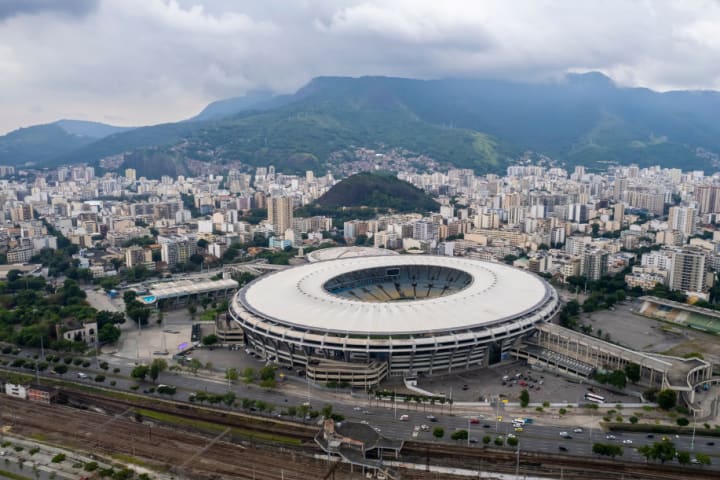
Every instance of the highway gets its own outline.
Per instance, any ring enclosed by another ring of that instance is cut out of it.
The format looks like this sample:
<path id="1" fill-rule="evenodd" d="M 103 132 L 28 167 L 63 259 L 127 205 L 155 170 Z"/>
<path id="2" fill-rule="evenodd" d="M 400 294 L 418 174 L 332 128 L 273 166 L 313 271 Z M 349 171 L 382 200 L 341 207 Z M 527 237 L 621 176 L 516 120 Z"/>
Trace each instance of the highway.
<path id="1" fill-rule="evenodd" d="M 469 415 L 452 414 L 446 405 L 443 412 L 436 406 L 432 414 L 437 418 L 435 422 L 428 420 L 429 411 L 424 413 L 423 406 L 398 402 L 396 409 L 389 402 L 384 406 L 377 406 L 375 401 L 369 402 L 364 395 L 352 398 L 345 394 L 337 394 L 326 389 L 309 388 L 299 379 L 288 380 L 281 390 L 267 390 L 255 385 L 245 385 L 241 381 L 229 386 L 227 381 L 164 371 L 157 382 L 175 385 L 179 390 L 172 398 L 186 402 L 191 392 L 226 393 L 229 387 L 239 397 L 265 401 L 276 406 L 273 416 L 290 406 L 298 406 L 309 400 L 315 410 L 328 403 L 333 404 L 333 411 L 342 415 L 348 420 L 365 422 L 378 429 L 383 435 L 398 439 L 461 444 L 469 442 L 450 440 L 450 434 L 459 429 L 469 429 L 469 438 L 478 441 L 468 445 L 482 448 L 482 437 L 489 435 L 493 441 L 498 434 L 507 437 L 511 432 L 520 439 L 519 449 L 531 451 L 559 453 L 581 456 L 593 456 L 592 447 L 593 443 L 613 443 L 623 447 L 622 459 L 643 462 L 644 458 L 634 450 L 640 446 L 662 440 L 663 435 L 656 433 L 652 439 L 643 433 L 614 433 L 617 439 L 608 439 L 603 431 L 584 428 L 582 434 L 571 431 L 581 425 L 560 427 L 541 425 L 526 425 L 523 432 L 515 432 L 509 416 L 496 423 L 495 415 L 479 415 L 480 424 L 471 424 Z M 91 368 L 80 368 L 70 365 L 68 373 L 61 376 L 46 371 L 39 376 L 48 378 L 61 377 L 74 381 L 108 388 L 110 380 L 116 380 L 115 388 L 127 391 L 136 382 L 129 377 L 133 364 L 123 361 L 114 361 L 107 372 L 97 369 L 94 361 Z M 688 468 L 709 468 L 720 469 L 720 438 L 703 436 L 701 427 L 698 431 L 692 446 L 692 436 L 686 435 L 676 438 L 672 435 L 668 436 L 679 451 L 687 451 L 692 454 L 705 453 L 712 457 L 713 465 L 709 467 L 692 466 Z M 434 427 L 443 427 L 445 431 L 444 439 L 436 439 L 431 432 Z M 426 424 L 430 429 L 413 437 L 414 427 Z M 103 373 L 108 378 L 102 383 L 93 382 L 93 378 L 96 373 Z M 152 387 L 151 382 L 144 382 L 137 393 L 142 393 Z M 90 376 L 87 380 L 78 379 L 77 372 L 84 372 Z M 31 370 L 6 368 L 20 373 L 33 374 Z M 561 431 L 567 431 L 573 439 L 565 439 L 560 436 Z M 23 351 L 19 357 L 23 358 L 35 352 Z M 399 420 L 404 413 L 410 418 L 406 421 Z M 18 357 L 0 355 L 4 359 L 10 360 Z M 623 444 L 622 440 L 631 440 L 633 444 Z M 121 368 L 117 374 L 112 373 L 113 368 Z M 566 447 L 567 451 L 560 451 L 560 446 Z"/>

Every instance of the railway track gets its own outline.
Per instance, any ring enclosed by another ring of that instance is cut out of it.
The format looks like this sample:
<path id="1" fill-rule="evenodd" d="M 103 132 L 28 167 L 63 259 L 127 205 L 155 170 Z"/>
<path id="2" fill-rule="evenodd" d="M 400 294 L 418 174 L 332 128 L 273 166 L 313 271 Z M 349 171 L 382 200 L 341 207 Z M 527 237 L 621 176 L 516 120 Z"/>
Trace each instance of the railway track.
<path id="1" fill-rule="evenodd" d="M 121 454 L 135 458 L 163 470 L 185 474 L 194 478 L 232 478 L 266 480 L 282 478 L 291 479 L 310 479 L 321 478 L 328 467 L 325 463 L 290 449 L 271 449 L 243 446 L 220 440 L 215 443 L 193 462 L 182 469 L 177 468 L 208 444 L 210 440 L 207 436 L 159 426 L 151 426 L 136 422 L 131 418 L 119 417 L 108 423 L 108 416 L 97 412 L 55 405 L 51 406 L 10 399 L 0 395 L 0 422 L 11 427 L 11 432 L 37 438 L 96 454 Z M 353 478 L 347 470 L 341 467 L 336 470 L 336 479 Z"/>
<path id="2" fill-rule="evenodd" d="M 71 405 L 82 408 L 99 408 L 109 413 L 116 413 L 124 411 L 128 408 L 150 410 L 158 413 L 169 414 L 191 420 L 210 423 L 252 431 L 261 434 L 276 435 L 297 440 L 303 443 L 311 443 L 317 430 L 316 426 L 304 425 L 294 422 L 265 418 L 237 412 L 207 407 L 198 407 L 194 405 L 176 401 L 139 396 L 134 396 L 131 401 L 128 397 L 111 397 L 102 394 L 65 388 L 60 391 L 63 401 Z M 249 436 L 252 441 L 261 441 L 258 436 Z"/>
<path id="3" fill-rule="evenodd" d="M 521 452 L 519 473 L 524 474 L 578 480 L 596 480 L 600 478 L 604 480 L 713 480 L 718 478 L 718 472 L 693 467 L 689 468 L 670 465 L 633 463 L 583 457 L 561 456 L 549 453 L 531 452 Z M 406 442 L 403 448 L 403 456 L 406 460 L 412 459 L 419 463 L 429 463 L 433 465 L 444 465 L 449 467 L 464 465 L 468 468 L 512 474 L 516 473 L 516 452 L 511 450 L 467 448 L 460 446 L 434 444 L 430 446 L 419 442 Z"/>
<path id="4" fill-rule="evenodd" d="M 296 440 L 300 443 L 282 448 L 263 437 L 229 435 L 221 438 L 188 467 L 198 479 L 216 475 L 238 478 L 322 478 L 331 467 L 311 456 L 320 452 L 312 440 L 317 428 L 291 422 L 265 418 L 147 397 L 111 397 L 98 393 L 63 389 L 63 395 L 71 405 L 91 408 L 85 411 L 69 407 L 39 405 L 15 400 L 12 411 L 22 412 L 23 420 L 17 425 L 30 431 L 65 433 L 71 428 L 70 438 L 80 447 L 89 443 L 106 452 L 116 451 L 152 459 L 153 463 L 169 469 L 175 468 L 207 445 L 214 434 L 183 425 L 183 431 L 160 424 L 153 426 L 135 421 L 132 411 L 137 408 L 218 425 L 222 431 L 230 427 L 263 434 L 278 435 Z M 546 453 L 521 452 L 519 473 L 530 475 L 579 480 L 677 480 L 717 479 L 717 471 L 707 471 L 696 467 L 684 468 L 668 465 L 629 463 L 592 458 L 564 456 Z M 513 474 L 516 470 L 516 452 L 503 449 L 467 448 L 461 446 L 407 442 L 402 452 L 403 461 L 424 465 L 434 465 Z M 453 478 L 447 475 L 409 470 L 403 473 L 403 478 Z M 337 478 L 351 475 L 347 468 L 337 468 Z M 2 424 L 8 424 L 7 409 L 2 408 Z M 107 414 L 95 412 L 92 408 L 100 409 Z M 110 433 L 113 441 L 106 441 Z M 110 417 L 106 414 L 126 416 Z"/>

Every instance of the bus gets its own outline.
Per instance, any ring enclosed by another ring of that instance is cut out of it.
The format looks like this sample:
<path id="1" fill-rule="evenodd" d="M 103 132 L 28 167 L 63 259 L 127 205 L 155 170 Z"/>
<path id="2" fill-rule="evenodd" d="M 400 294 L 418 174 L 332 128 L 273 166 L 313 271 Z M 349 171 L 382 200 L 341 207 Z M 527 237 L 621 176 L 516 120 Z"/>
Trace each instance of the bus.
<path id="1" fill-rule="evenodd" d="M 602 404 L 605 402 L 605 398 L 599 395 L 592 393 L 586 393 L 584 397 L 586 401 L 587 400 L 598 404 Z"/>

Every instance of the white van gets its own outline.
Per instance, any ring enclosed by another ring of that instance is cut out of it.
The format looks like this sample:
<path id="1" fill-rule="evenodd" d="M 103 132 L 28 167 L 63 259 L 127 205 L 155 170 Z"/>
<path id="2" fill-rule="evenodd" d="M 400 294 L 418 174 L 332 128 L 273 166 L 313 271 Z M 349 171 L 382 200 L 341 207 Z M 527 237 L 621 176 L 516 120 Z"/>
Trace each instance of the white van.
<path id="1" fill-rule="evenodd" d="M 400 416 L 400 421 L 408 421 L 409 419 L 409 415 L 405 414 Z"/>

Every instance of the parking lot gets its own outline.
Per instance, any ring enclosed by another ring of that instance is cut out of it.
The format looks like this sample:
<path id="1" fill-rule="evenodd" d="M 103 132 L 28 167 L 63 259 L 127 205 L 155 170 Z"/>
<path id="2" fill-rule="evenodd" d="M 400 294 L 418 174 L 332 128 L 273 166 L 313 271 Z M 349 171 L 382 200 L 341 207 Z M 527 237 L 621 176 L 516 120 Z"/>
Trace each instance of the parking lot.
<path id="1" fill-rule="evenodd" d="M 129 320 L 120 326 L 122 331 L 121 337 L 113 351 L 104 352 L 120 358 L 135 361 L 150 361 L 154 358 L 164 358 L 168 359 L 179 350 L 180 345 L 191 342 L 191 334 L 192 322 L 187 311 L 183 310 L 163 312 L 163 325 L 158 325 L 154 314 L 150 316 L 149 324 L 139 329 L 135 323 Z"/>
<path id="2" fill-rule="evenodd" d="M 583 396 L 589 387 L 579 379 L 569 379 L 550 371 L 531 370 L 523 361 L 515 361 L 488 368 L 484 368 L 453 374 L 419 378 L 418 387 L 436 394 L 452 397 L 455 402 L 469 402 L 488 401 L 496 395 L 516 403 L 522 389 L 527 388 L 530 395 L 530 402 L 571 403 L 585 403 Z M 605 397 L 608 403 L 615 403 L 635 401 L 634 397 L 613 393 L 601 388 L 594 387 L 595 392 Z M 404 387 L 400 379 L 391 379 L 386 387 L 393 390 L 393 386 L 400 392 Z M 507 376 L 507 380 L 502 379 Z"/>

